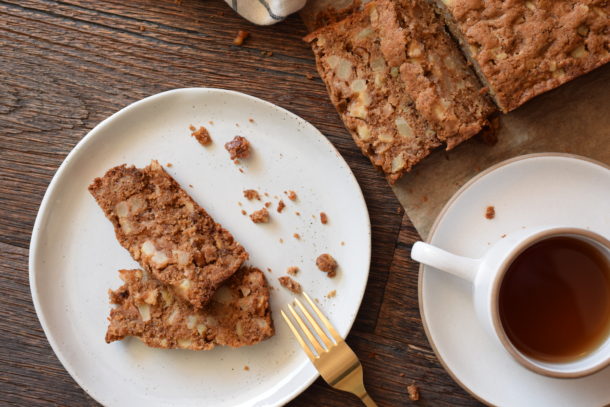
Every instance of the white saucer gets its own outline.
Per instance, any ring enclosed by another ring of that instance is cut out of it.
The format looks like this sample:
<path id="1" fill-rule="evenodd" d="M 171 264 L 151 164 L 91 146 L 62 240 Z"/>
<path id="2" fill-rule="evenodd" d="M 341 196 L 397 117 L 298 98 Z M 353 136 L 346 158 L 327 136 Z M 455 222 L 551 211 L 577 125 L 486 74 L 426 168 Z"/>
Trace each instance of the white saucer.
<path id="1" fill-rule="evenodd" d="M 604 236 L 610 236 L 610 169 L 602 164 L 568 154 L 531 154 L 503 162 L 485 171 L 463 186 L 447 204 L 433 225 L 429 239 L 430 243 L 459 255 L 478 258 L 503 235 L 528 226 L 559 223 L 592 230 Z M 480 401 L 496 406 L 554 406 L 598 407 L 610 404 L 610 368 L 581 379 L 555 379 L 536 374 L 519 365 L 500 345 L 496 345 L 476 320 L 469 283 L 422 264 L 419 276 L 419 300 L 423 323 L 429 340 L 438 358 L 455 381 Z M 485 219 L 486 206 L 495 206 L 495 219 Z"/>

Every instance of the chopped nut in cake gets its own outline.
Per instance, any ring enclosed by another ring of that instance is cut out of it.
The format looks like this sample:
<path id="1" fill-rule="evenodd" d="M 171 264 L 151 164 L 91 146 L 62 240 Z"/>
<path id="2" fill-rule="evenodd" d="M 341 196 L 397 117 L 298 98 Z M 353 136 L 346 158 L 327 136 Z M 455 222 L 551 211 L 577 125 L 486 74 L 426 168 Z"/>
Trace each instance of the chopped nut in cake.
<path id="1" fill-rule="evenodd" d="M 458 39 L 464 52 L 472 62 L 480 77 L 488 88 L 497 105 L 505 112 L 515 109 L 530 99 L 605 64 L 610 61 L 610 32 L 609 27 L 610 3 L 605 0 L 589 0 L 581 1 L 563 0 L 547 1 L 539 0 L 513 1 L 491 0 L 486 1 L 458 0 L 435 0 L 453 35 Z"/>
<path id="2" fill-rule="evenodd" d="M 143 169 L 123 165 L 112 168 L 102 178 L 96 178 L 90 186 L 89 190 L 114 226 L 117 239 L 121 245 L 127 249 L 135 260 L 155 278 L 172 288 L 176 294 L 198 308 L 206 304 L 219 286 L 239 269 L 248 256 L 243 247 L 236 242 L 231 234 L 209 216 L 206 211 L 197 204 L 162 167 L 156 160 Z"/>
<path id="3" fill-rule="evenodd" d="M 125 284 L 118 289 L 110 292 L 110 299 L 117 307 L 111 310 L 106 338 L 108 343 L 130 336 L 137 337 L 149 346 L 159 348 L 178 348 L 194 350 L 209 350 L 218 345 L 234 347 L 253 345 L 274 335 L 274 330 L 269 303 L 269 289 L 263 273 L 256 268 L 244 267 L 236 273 L 221 286 L 204 308 L 198 309 L 176 297 L 173 292 L 143 270 L 120 270 L 120 276 Z"/>

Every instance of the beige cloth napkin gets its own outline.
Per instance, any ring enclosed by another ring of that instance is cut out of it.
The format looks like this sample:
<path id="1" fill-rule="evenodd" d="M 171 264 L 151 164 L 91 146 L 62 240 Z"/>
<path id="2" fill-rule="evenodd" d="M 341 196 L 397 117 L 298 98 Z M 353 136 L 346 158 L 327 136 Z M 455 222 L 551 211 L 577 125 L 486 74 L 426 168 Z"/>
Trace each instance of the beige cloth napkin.
<path id="1" fill-rule="evenodd" d="M 270 25 L 281 21 L 289 15 L 300 10 L 305 4 L 307 0 L 224 0 L 238 13 L 251 22 L 260 25 Z"/>

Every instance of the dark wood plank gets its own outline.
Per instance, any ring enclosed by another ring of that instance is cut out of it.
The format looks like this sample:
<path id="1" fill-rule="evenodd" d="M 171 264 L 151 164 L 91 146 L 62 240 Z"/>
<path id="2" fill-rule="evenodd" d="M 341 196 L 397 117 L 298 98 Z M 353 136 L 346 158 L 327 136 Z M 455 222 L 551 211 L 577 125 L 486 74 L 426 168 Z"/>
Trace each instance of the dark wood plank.
<path id="1" fill-rule="evenodd" d="M 416 236 L 408 222 L 402 222 L 403 211 L 384 179 L 359 152 L 340 121 L 317 74 L 311 50 L 300 38 L 307 32 L 297 16 L 271 27 L 257 27 L 238 17 L 222 0 L 107 0 L 103 2 L 80 0 L 0 0 L 0 193 L 0 287 L 6 295 L 0 296 L 0 310 L 5 316 L 0 322 L 0 405 L 96 405 L 67 374 L 50 349 L 36 317 L 30 298 L 27 271 L 27 249 L 35 216 L 48 183 L 67 154 L 86 133 L 107 116 L 134 101 L 168 89 L 197 86 L 217 87 L 245 92 L 287 108 L 317 126 L 338 149 L 353 170 L 363 190 L 371 217 L 373 245 L 370 279 L 360 313 L 348 341 L 363 360 L 368 388 L 381 405 L 409 405 L 405 387 L 413 381 L 421 385 L 422 405 L 472 405 L 471 399 L 444 373 L 428 347 L 418 317 L 414 280 L 415 267 L 406 256 L 410 239 Z M 359 401 L 318 381 L 290 405 L 356 405 Z M 231 44 L 238 29 L 246 29 L 252 34 L 242 48 Z M 390 323 L 399 324 L 400 336 L 390 329 Z"/>

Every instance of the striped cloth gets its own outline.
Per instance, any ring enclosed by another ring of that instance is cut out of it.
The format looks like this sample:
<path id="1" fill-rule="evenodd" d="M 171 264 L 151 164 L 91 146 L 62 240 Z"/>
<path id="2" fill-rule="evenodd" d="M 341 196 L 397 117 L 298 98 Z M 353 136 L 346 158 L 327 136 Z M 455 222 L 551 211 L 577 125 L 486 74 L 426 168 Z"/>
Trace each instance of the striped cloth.
<path id="1" fill-rule="evenodd" d="M 255 24 L 262 25 L 270 25 L 281 21 L 289 15 L 301 9 L 305 4 L 307 0 L 225 0 L 233 9 L 243 17 Z"/>

